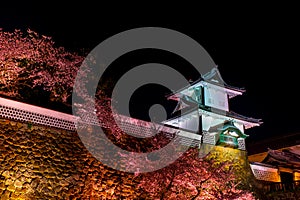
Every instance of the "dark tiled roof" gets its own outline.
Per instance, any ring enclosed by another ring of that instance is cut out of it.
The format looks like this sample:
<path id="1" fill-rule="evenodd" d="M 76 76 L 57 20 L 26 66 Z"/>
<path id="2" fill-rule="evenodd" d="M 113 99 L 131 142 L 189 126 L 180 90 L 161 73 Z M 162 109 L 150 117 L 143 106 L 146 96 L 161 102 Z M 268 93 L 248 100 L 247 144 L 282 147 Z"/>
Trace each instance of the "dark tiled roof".
<path id="1" fill-rule="evenodd" d="M 190 85 L 188 85 L 182 88 L 177 91 L 175 91 L 172 93 L 165 96 L 168 97 L 169 97 L 182 91 L 185 89 L 189 88 L 189 87 L 198 83 L 202 81 L 205 81 L 210 83 L 216 85 L 227 88 L 228 89 L 237 91 L 242 93 L 246 91 L 244 88 L 241 88 L 229 85 L 223 80 L 219 71 L 217 67 L 213 67 L 212 70 L 207 73 L 203 75 L 198 79 L 197 80 L 190 83 Z M 215 80 L 217 81 L 214 81 Z"/>
<path id="2" fill-rule="evenodd" d="M 211 71 L 207 73 L 202 76 L 203 80 L 204 80 L 210 83 L 233 90 L 241 92 L 245 92 L 246 90 L 243 88 L 241 88 L 229 85 L 224 81 L 219 71 L 217 65 L 216 67 L 211 70 Z M 217 80 L 217 82 L 216 82 L 212 80 Z"/>
<path id="3" fill-rule="evenodd" d="M 264 123 L 260 120 L 262 119 L 258 119 L 250 117 L 245 116 L 232 111 L 229 111 L 227 114 L 227 116 L 239 119 L 250 122 L 255 123 L 261 124 Z"/>
<path id="4" fill-rule="evenodd" d="M 271 165 L 296 168 L 300 168 L 300 155 L 293 152 L 287 149 L 285 150 L 276 150 L 268 149 L 268 153 L 266 157 L 262 162 L 262 163 L 271 164 Z"/>

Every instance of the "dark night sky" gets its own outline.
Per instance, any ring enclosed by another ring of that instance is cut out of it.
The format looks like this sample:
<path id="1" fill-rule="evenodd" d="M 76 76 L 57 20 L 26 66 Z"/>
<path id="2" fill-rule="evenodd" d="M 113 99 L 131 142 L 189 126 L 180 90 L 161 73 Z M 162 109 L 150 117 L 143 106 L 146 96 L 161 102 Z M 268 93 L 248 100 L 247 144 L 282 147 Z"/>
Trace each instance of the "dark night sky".
<path id="1" fill-rule="evenodd" d="M 254 7 L 247 10 L 238 10 L 233 11 L 226 10 L 221 13 L 213 11 L 209 14 L 201 13 L 205 8 L 189 10 L 182 9 L 177 11 L 169 9 L 168 12 L 149 9 L 150 11 L 133 9 L 120 12 L 116 9 L 96 6 L 97 5 L 81 3 L 83 4 L 64 6 L 57 4 L 41 6 L 37 5 L 40 9 L 35 9 L 32 3 L 17 6 L 13 8 L 8 8 L 0 14 L 0 27 L 8 31 L 17 28 L 23 29 L 30 28 L 39 33 L 53 37 L 57 44 L 75 50 L 84 48 L 91 49 L 108 37 L 125 30 L 138 27 L 151 26 L 165 27 L 179 31 L 191 37 L 201 44 L 211 56 L 218 66 L 223 78 L 229 85 L 246 88 L 246 93 L 242 96 L 235 97 L 230 103 L 232 110 L 238 113 L 256 118 L 261 118 L 264 123 L 259 127 L 247 130 L 247 134 L 252 136 L 248 139 L 256 140 L 283 134 L 300 131 L 299 119 L 298 114 L 300 110 L 298 94 L 299 88 L 298 64 L 299 44 L 299 31 L 297 27 L 299 21 L 295 11 L 283 8 L 285 12 L 279 9 L 260 8 Z M 146 62 L 148 57 L 144 55 Z"/>

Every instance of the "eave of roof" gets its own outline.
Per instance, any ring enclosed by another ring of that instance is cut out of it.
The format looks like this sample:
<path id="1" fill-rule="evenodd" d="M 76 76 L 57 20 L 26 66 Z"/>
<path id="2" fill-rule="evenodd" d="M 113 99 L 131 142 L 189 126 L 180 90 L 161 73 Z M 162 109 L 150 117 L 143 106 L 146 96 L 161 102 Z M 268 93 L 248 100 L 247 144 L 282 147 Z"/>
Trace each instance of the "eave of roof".
<path id="1" fill-rule="evenodd" d="M 268 149 L 268 153 L 264 160 L 263 159 L 262 163 L 270 164 L 277 163 L 278 166 L 287 166 L 291 167 L 298 168 L 300 167 L 300 155 L 289 151 L 283 152 L 285 151 L 280 150 L 276 150 Z"/>
<path id="2" fill-rule="evenodd" d="M 167 98 L 170 99 L 175 95 L 180 93 L 185 90 L 196 85 L 197 84 L 201 84 L 201 82 L 205 82 L 221 87 L 225 88 L 226 92 L 229 94 L 229 98 L 232 98 L 238 95 L 243 95 L 241 94 L 247 91 L 243 88 L 236 87 L 229 85 L 223 80 L 219 71 L 217 67 L 215 67 L 209 72 L 202 76 L 198 79 L 196 81 L 192 82 L 188 85 L 178 90 L 173 92 L 170 94 L 166 95 Z M 220 81 L 213 81 L 215 80 L 219 80 Z M 215 79 L 214 78 L 214 77 L 218 77 Z"/>
<path id="3" fill-rule="evenodd" d="M 234 119 L 239 122 L 244 124 L 246 129 L 254 126 L 258 126 L 262 124 L 261 119 L 257 119 L 249 117 L 244 116 L 233 112 L 231 111 L 228 112 L 216 109 L 213 109 L 214 112 L 212 112 L 212 109 L 208 107 L 200 107 L 200 109 L 196 106 L 194 107 L 185 109 L 180 112 L 178 112 L 180 115 L 175 116 L 170 119 L 169 119 L 165 121 L 170 121 L 182 116 L 186 115 L 198 109 L 201 114 L 216 115 L 223 116 L 225 120 L 231 121 L 230 120 Z"/>

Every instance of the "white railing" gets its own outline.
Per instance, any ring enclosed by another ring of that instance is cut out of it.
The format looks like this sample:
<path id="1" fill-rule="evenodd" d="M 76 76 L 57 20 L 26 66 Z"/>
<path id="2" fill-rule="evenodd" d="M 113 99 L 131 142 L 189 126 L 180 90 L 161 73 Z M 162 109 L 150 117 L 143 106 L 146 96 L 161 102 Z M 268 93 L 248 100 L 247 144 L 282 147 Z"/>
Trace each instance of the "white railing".
<path id="1" fill-rule="evenodd" d="M 69 130 L 76 130 L 75 124 L 78 117 L 60 112 L 28 104 L 24 103 L 3 98 L 0 97 L 0 117 L 10 119 L 21 121 L 28 122 L 35 124 L 39 124 L 59 128 Z"/>
<path id="2" fill-rule="evenodd" d="M 28 122 L 34 124 L 38 124 L 62 129 L 67 130 L 75 131 L 78 124 L 87 124 L 99 126 L 107 128 L 105 124 L 101 124 L 94 113 L 87 113 L 80 117 L 56 111 L 20 102 L 3 98 L 0 97 L 0 118 L 10 119 L 24 122 Z M 194 140 L 194 143 L 199 144 L 201 140 L 201 136 L 197 134 L 184 131 L 169 127 L 163 125 L 132 118 L 127 116 L 121 115 L 116 116 L 116 122 L 124 132 L 129 133 L 137 137 L 149 137 L 153 135 L 153 131 L 157 132 L 161 132 L 168 133 L 168 135 L 173 136 L 176 134 L 186 143 L 188 142 L 185 140 Z"/>
<path id="3" fill-rule="evenodd" d="M 265 181 L 274 182 L 281 182 L 278 169 L 276 168 L 265 166 L 260 165 L 253 163 L 254 164 L 250 164 L 250 165 L 252 172 L 256 179 Z"/>

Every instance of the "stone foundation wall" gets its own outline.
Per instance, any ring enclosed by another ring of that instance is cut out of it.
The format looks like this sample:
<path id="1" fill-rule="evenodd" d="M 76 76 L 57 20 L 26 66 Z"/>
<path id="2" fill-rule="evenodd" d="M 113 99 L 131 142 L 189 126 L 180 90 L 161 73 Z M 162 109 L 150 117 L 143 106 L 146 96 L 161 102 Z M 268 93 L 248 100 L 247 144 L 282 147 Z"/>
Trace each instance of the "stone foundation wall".
<path id="1" fill-rule="evenodd" d="M 0 119 L 0 200 L 11 199 L 28 199 L 32 200 L 39 199 L 47 200 L 70 199 L 134 199 L 138 193 L 135 188 L 138 182 L 137 178 L 133 174 L 121 172 L 112 169 L 105 166 L 95 159 L 91 155 L 82 144 L 76 132 L 68 131 L 41 126 L 37 126 L 4 119 Z"/>

